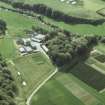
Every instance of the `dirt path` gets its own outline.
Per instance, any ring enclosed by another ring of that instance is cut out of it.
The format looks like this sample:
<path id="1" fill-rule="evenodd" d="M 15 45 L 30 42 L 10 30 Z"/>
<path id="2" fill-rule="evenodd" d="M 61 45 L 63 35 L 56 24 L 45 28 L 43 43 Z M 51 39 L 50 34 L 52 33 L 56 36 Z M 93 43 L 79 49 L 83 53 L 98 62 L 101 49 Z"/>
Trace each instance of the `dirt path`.
<path id="1" fill-rule="evenodd" d="M 32 93 L 28 98 L 26 102 L 26 105 L 30 105 L 31 100 L 33 96 L 37 93 L 42 86 L 49 80 L 58 72 L 58 71 L 57 67 L 54 72 L 41 83 Z"/>

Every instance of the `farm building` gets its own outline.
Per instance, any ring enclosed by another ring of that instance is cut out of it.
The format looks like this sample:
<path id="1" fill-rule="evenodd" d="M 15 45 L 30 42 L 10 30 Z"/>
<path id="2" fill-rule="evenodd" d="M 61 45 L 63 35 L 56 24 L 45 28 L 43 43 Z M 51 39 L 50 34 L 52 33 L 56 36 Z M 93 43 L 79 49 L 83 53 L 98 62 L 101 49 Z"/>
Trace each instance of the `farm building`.
<path id="1" fill-rule="evenodd" d="M 49 51 L 47 47 L 44 45 L 42 45 L 43 50 L 46 52 L 48 52 Z"/>
<path id="2" fill-rule="evenodd" d="M 42 41 L 33 37 L 31 39 L 32 41 L 40 43 Z"/>
<path id="3" fill-rule="evenodd" d="M 35 37 L 36 39 L 43 40 L 45 37 L 45 35 L 39 34 L 36 36 Z"/>
<path id="4" fill-rule="evenodd" d="M 26 53 L 26 51 L 24 47 L 20 47 L 22 48 L 19 48 L 19 51 L 22 53 Z"/>
<path id="5" fill-rule="evenodd" d="M 34 50 L 38 48 L 36 48 L 36 43 L 35 42 L 31 42 L 30 44 L 33 50 L 34 48 Z"/>
<path id="6" fill-rule="evenodd" d="M 25 45 L 29 45 L 31 40 L 29 39 L 31 38 L 23 38 L 22 40 L 24 44 Z"/>
<path id="7" fill-rule="evenodd" d="M 33 50 L 31 47 L 27 46 L 25 47 L 24 47 L 27 53 L 31 53 Z"/>

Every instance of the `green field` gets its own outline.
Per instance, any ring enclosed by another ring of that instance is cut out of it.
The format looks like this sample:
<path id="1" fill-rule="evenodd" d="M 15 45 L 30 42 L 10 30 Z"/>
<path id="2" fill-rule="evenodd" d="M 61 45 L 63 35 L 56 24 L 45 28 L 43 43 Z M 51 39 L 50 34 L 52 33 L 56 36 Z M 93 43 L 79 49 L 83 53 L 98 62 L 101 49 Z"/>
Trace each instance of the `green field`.
<path id="1" fill-rule="evenodd" d="M 18 36 L 22 36 L 24 35 L 24 31 L 25 29 L 29 29 L 33 26 L 39 26 L 43 28 L 43 27 L 47 30 L 51 30 L 51 28 L 45 25 L 43 25 L 37 20 L 31 19 L 33 18 L 28 18 L 27 16 L 23 16 L 17 13 L 9 12 L 5 12 L 7 11 L 2 10 L 0 14 L 1 14 L 0 17 L 4 19 L 7 22 L 8 26 L 9 31 L 10 29 L 10 34 L 14 35 L 15 33 L 17 37 Z M 105 34 L 105 23 L 104 23 L 101 25 L 96 26 L 85 24 L 77 24 L 73 25 L 69 24 L 65 24 L 64 22 L 58 22 L 53 20 L 46 17 L 44 17 L 44 19 L 45 21 L 53 24 L 60 27 L 60 28 L 65 29 L 71 32 L 83 35 L 87 35 L 92 34 L 104 36 Z M 85 0 L 85 2 L 88 2 L 86 6 L 86 8 L 90 9 L 92 10 L 97 10 L 104 6 L 102 5 L 105 4 L 101 1 L 95 0 Z M 53 5 L 57 5 L 60 3 L 61 4 L 59 1 L 60 0 L 50 0 L 51 2 L 47 2 L 47 0 L 43 2 L 43 0 L 37 0 L 33 1 L 35 0 L 30 1 L 28 0 L 28 2 L 33 3 L 33 2 L 38 3 L 43 3 L 47 4 L 48 3 L 49 5 L 49 7 Z M 67 6 L 63 8 L 67 8 L 65 12 L 68 10 L 73 12 L 74 13 L 78 10 L 77 7 L 70 8 L 70 6 Z M 94 8 L 95 9 L 92 9 L 93 7 L 93 5 L 96 5 Z M 75 8 L 75 11 L 71 10 L 74 8 Z M 18 20 L 15 22 L 11 20 L 13 20 Z M 98 9 L 96 9 L 97 7 L 97 6 L 98 5 L 99 5 Z M 93 13 L 91 14 L 94 16 L 96 16 Z M 54 6 L 58 8 L 60 7 L 58 6 Z M 96 3 L 94 4 L 93 3 L 96 1 Z M 61 5 L 62 7 L 64 6 L 62 5 Z M 89 4 L 90 4 L 92 5 L 88 5 Z M 86 9 L 81 9 L 84 10 Z M 80 13 L 82 12 L 77 12 Z M 91 6 L 91 8 L 89 7 Z M 10 6 L 9 8 L 11 8 Z M 54 4 L 53 3 L 54 1 Z M 55 3 L 56 2 L 58 3 Z M 14 28 L 15 27 L 17 28 Z"/>
<path id="2" fill-rule="evenodd" d="M 43 0 L 45 1 L 41 0 L 22 0 L 27 2 L 25 3 L 42 3 L 48 5 L 48 6 L 60 11 L 61 11 L 68 14 L 72 15 L 76 17 L 78 16 L 87 18 L 88 17 L 90 18 L 95 17 L 95 20 L 98 14 L 95 12 L 98 10 L 104 7 L 105 7 L 105 2 L 97 0 L 83 0 L 84 2 L 84 6 L 82 7 L 78 6 L 80 7 L 76 6 L 71 6 L 65 3 L 62 3 L 58 0 Z M 74 33 L 77 33 L 82 35 L 87 34 L 85 35 L 92 34 L 101 35 L 101 36 L 105 35 L 105 23 L 101 25 L 97 26 L 90 25 L 86 24 L 79 24 L 73 25 L 69 24 L 69 25 L 62 22 L 57 22 L 53 20 L 47 18 L 47 20 L 45 17 L 45 20 L 51 22 L 51 23 L 56 25 L 62 28 L 63 29 L 65 29 Z M 97 17 L 100 18 L 100 16 Z M 101 18 L 103 18 L 102 16 Z"/>
<path id="3" fill-rule="evenodd" d="M 22 102 L 24 103 L 26 99 L 27 97 L 28 99 L 28 97 L 39 84 L 52 73 L 55 69 L 54 67 L 49 60 L 45 57 L 44 56 L 44 55 L 40 53 L 35 53 L 37 54 L 34 54 L 26 56 L 20 57 L 19 58 L 12 60 L 14 61 L 9 61 L 9 67 L 12 71 L 12 73 L 16 80 L 16 82 L 19 88 L 19 99 L 20 97 L 23 101 Z M 22 85 L 22 82 L 25 81 L 27 85 L 25 86 Z M 18 72 L 22 73 L 21 74 L 19 77 Z M 19 102 L 18 105 L 20 104 Z"/>
<path id="4" fill-rule="evenodd" d="M 59 72 L 41 88 L 33 98 L 31 104 L 32 105 L 105 105 L 105 89 L 104 91 L 105 84 L 104 86 L 105 80 L 105 63 L 103 58 L 103 54 L 105 54 L 105 45 L 100 44 L 95 47 L 95 49 L 99 52 L 95 52 L 95 54 L 91 55 L 88 60 L 85 61 L 84 64 L 79 64 L 74 67 L 69 69 L 73 72 L 68 74 Z M 19 94 L 17 98 L 16 96 L 16 101 L 17 105 L 23 105 L 27 104 L 25 103 L 27 99 L 33 91 L 35 89 L 53 72 L 54 72 L 55 68 L 52 64 L 52 62 L 45 57 L 42 53 L 37 53 L 25 56 L 20 56 L 17 51 L 14 41 L 17 37 L 26 37 L 25 30 L 28 29 L 28 30 L 32 28 L 32 26 L 39 27 L 43 28 L 47 30 L 51 30 L 51 27 L 48 26 L 44 24 L 44 25 L 39 21 L 30 17 L 13 12 L 9 11 L 1 10 L 0 8 L 0 19 L 2 19 L 6 21 L 8 30 L 7 31 L 7 35 L 0 39 L 0 52 L 6 59 L 9 67 L 13 75 L 16 80 L 16 83 L 19 89 Z M 81 5 L 74 5 L 76 6 L 65 4 L 67 3 L 62 3 L 58 0 L 21 0 L 31 4 L 38 3 L 43 3 L 55 9 L 55 10 L 59 10 L 63 12 L 72 16 L 79 17 L 96 19 L 103 18 L 105 18 L 95 12 L 100 9 L 105 7 L 105 3 L 101 0 L 83 0 L 84 4 L 80 6 Z M 104 36 L 105 34 L 105 23 L 101 24 L 103 25 L 95 26 L 84 24 L 79 24 L 73 25 L 55 21 L 46 17 L 43 17 L 45 21 L 60 27 L 60 28 L 65 29 L 71 32 L 83 35 L 90 35 L 92 34 Z M 4 6 L 10 8 L 11 8 L 11 6 L 7 4 L 3 3 L 0 2 L 0 6 Z M 102 53 L 101 58 L 99 55 L 101 54 L 98 54 L 99 58 L 95 58 L 97 54 L 98 53 Z M 21 85 L 24 81 L 26 82 L 26 86 Z M 18 72 L 20 72 L 20 76 L 19 77 Z M 100 61 L 103 60 L 103 62 Z M 85 82 L 87 81 L 88 83 Z"/>
<path id="5" fill-rule="evenodd" d="M 94 58 L 101 62 L 104 63 L 105 61 L 105 55 L 100 54 L 100 55 L 96 57 Z"/>
<path id="6" fill-rule="evenodd" d="M 75 65 L 75 69 L 71 69 L 73 72 L 77 74 L 77 75 L 73 76 L 75 75 L 74 74 L 68 73 L 57 73 L 55 77 L 43 86 L 35 96 L 33 97 L 31 105 L 42 105 L 42 102 L 45 105 L 70 105 L 75 104 L 77 105 L 77 101 L 74 102 L 76 103 L 72 103 L 75 98 L 75 100 L 79 99 L 78 103 L 85 105 L 104 105 L 105 103 L 104 99 L 105 97 L 105 92 L 103 88 L 103 90 L 99 92 L 95 89 L 85 83 L 87 81 L 83 82 L 85 79 L 86 81 L 86 76 L 89 81 L 89 79 L 93 81 L 92 85 L 96 84 L 94 85 L 100 86 L 104 84 L 104 79 L 98 79 L 97 82 L 93 82 L 99 77 L 102 78 L 102 77 L 104 78 L 105 76 L 99 76 L 105 73 L 105 63 L 102 63 L 99 61 L 90 56 L 90 58 L 84 63 L 86 63 L 85 65 L 81 64 L 80 64 L 76 66 Z M 103 45 L 98 45 L 96 48 L 104 49 L 105 46 Z M 68 96 L 66 93 L 66 92 L 67 90 L 69 94 L 72 94 L 69 99 L 65 97 Z M 80 76 L 80 74 L 83 79 L 84 76 L 84 80 L 82 81 L 78 78 L 78 74 Z M 92 66 L 93 64 L 97 66 L 99 68 L 95 68 L 95 66 Z M 86 70 L 92 73 L 86 73 L 85 71 Z M 84 66 L 88 64 L 90 67 L 86 68 L 88 67 Z M 86 74 L 81 75 L 83 73 L 85 73 Z M 88 69 L 88 68 L 92 68 L 93 69 Z M 61 102 L 60 98 L 61 99 L 63 100 Z M 98 84 L 103 83 L 100 85 Z M 62 97 L 63 97 L 65 98 L 62 99 Z M 82 103 L 79 102 L 80 100 Z M 74 98 L 74 99 L 71 98 L 75 97 Z M 100 71 L 99 69 L 100 67 Z M 89 76 L 90 74 L 90 78 Z M 62 89 L 63 87 L 63 91 Z M 76 71 L 78 72 L 75 72 Z M 45 94 L 46 93 L 48 94 Z M 71 99 L 73 100 L 70 100 Z"/>
<path id="7" fill-rule="evenodd" d="M 96 11 L 104 7 L 105 7 L 105 2 L 104 2 L 100 0 L 83 0 L 83 4 L 82 6 L 78 5 L 72 5 L 65 3 L 61 3 L 60 0 L 43 0 L 45 1 L 41 0 L 21 0 L 19 1 L 24 1 L 25 3 L 34 4 L 34 3 L 37 4 L 39 3 L 44 4 L 56 10 L 58 10 L 70 15 L 78 17 L 89 18 L 102 18 L 101 16 L 96 13 Z"/>
<path id="8" fill-rule="evenodd" d="M 44 25 L 39 21 L 38 20 L 24 15 L 17 13 L 9 11 L 4 10 L 0 10 L 0 19 L 3 19 L 7 24 L 8 31 L 9 35 L 17 37 L 25 37 L 25 30 L 29 30 L 33 27 L 31 26 L 38 27 L 42 27 L 43 29 L 43 27 L 47 30 L 51 30 L 51 28 L 49 26 L 45 25 Z"/>
<path id="9" fill-rule="evenodd" d="M 96 49 L 104 54 L 105 54 L 105 45 L 103 44 L 98 44 L 100 45 L 96 46 Z"/>
<path id="10" fill-rule="evenodd" d="M 105 88 L 105 75 L 104 75 L 97 71 L 93 68 L 85 64 L 83 64 L 82 62 L 80 63 L 72 69 L 70 70 L 70 74 L 71 73 L 77 77 L 81 80 L 88 84 L 90 86 L 94 88 L 99 91 Z"/>
<path id="11" fill-rule="evenodd" d="M 59 104 L 62 105 L 99 105 L 97 104 L 103 105 L 101 101 L 102 101 L 104 100 L 100 100 L 100 96 L 101 97 L 97 92 L 95 92 L 91 89 L 85 85 L 80 81 L 74 77 L 74 76 L 70 74 L 58 73 L 54 78 L 44 85 L 42 89 L 40 89 L 40 91 L 33 97 L 31 105 L 59 105 Z"/>
<path id="12" fill-rule="evenodd" d="M 81 101 L 74 96 L 73 95 L 70 91 L 69 91 L 60 83 L 56 80 L 52 79 L 53 80 L 49 80 L 51 81 L 47 83 L 38 93 L 34 98 L 33 96 L 34 100 L 33 99 L 31 105 L 78 105 L 76 104 L 80 105 L 84 105 Z"/>
<path id="13" fill-rule="evenodd" d="M 101 36 L 105 36 L 105 23 L 104 23 L 101 25 L 95 26 L 87 24 L 74 24 L 76 25 L 67 24 L 63 22 L 58 22 L 51 19 L 45 17 L 44 20 L 53 24 L 60 27 L 62 29 L 64 29 L 77 34 L 84 35 L 93 35 L 93 34 Z"/>
<path id="14" fill-rule="evenodd" d="M 10 36 L 6 36 L 0 39 L 0 52 L 4 57 L 8 59 L 16 57 L 18 54 L 18 52 L 17 52 L 13 42 L 13 40 Z"/>
<path id="15" fill-rule="evenodd" d="M 103 8 L 99 10 L 96 12 L 104 17 L 105 15 L 105 8 Z"/>
<path id="16" fill-rule="evenodd" d="M 15 12 L 8 11 L 6 10 L 0 9 L 0 19 L 2 19 L 6 22 L 7 26 L 7 35 L 6 33 L 5 37 L 1 38 L 0 36 L 0 53 L 3 54 L 4 57 L 7 58 L 12 58 L 17 57 L 18 53 L 16 49 L 16 46 L 14 44 L 14 40 L 18 37 L 27 37 L 25 29 L 26 30 L 31 30 L 32 28 L 32 26 L 37 27 L 42 27 L 43 29 L 43 26 L 45 30 L 51 30 L 51 27 L 48 26 L 44 24 L 44 25 L 38 20 L 31 17 L 29 17 L 25 15 L 20 14 Z M 0 2 L 0 3 L 1 6 L 5 6 L 9 8 L 11 8 L 10 6 L 4 3 Z"/>

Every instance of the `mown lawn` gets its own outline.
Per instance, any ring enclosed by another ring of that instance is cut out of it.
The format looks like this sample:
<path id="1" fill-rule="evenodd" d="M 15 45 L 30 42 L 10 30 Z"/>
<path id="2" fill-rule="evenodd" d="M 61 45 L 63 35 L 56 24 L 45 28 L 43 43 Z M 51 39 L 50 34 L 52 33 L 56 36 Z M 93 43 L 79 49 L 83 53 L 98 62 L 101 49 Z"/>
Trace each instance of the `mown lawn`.
<path id="1" fill-rule="evenodd" d="M 16 82 L 19 88 L 19 97 L 23 99 L 23 102 L 25 102 L 26 98 L 28 98 L 36 87 L 43 81 L 53 72 L 54 72 L 55 68 L 49 60 L 45 57 L 44 56 L 43 54 L 39 53 L 35 53 L 35 54 L 24 56 L 13 60 L 11 64 L 11 62 L 9 63 L 9 67 L 11 70 L 15 79 L 16 79 Z M 21 85 L 23 84 L 21 83 L 26 82 L 26 86 Z M 19 77 L 18 73 L 19 71 L 21 75 Z"/>

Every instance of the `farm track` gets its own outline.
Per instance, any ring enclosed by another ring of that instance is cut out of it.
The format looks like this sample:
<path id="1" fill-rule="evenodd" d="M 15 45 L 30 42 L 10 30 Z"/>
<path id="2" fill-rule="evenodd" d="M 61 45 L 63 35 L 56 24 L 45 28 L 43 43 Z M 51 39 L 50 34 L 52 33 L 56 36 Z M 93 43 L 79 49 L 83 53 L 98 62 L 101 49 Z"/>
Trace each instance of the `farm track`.
<path id="1" fill-rule="evenodd" d="M 43 87 L 44 84 L 48 81 L 58 72 L 58 68 L 56 68 L 54 72 L 41 83 L 32 93 L 28 98 L 26 102 L 26 105 L 30 105 L 31 100 L 34 95 L 39 91 L 41 87 Z"/>

